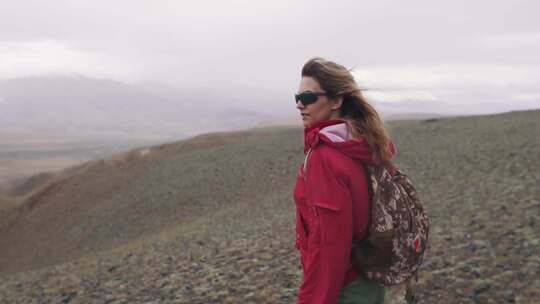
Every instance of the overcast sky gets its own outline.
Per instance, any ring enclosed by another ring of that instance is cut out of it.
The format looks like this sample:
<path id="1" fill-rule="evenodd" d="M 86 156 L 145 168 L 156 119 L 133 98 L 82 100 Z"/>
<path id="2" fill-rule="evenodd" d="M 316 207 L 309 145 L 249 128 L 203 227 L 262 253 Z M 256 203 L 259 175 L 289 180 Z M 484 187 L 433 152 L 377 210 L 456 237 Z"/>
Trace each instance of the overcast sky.
<path id="1" fill-rule="evenodd" d="M 300 70 L 304 62 L 313 56 L 322 56 L 354 69 L 361 86 L 372 89 L 367 95 L 380 105 L 413 102 L 429 104 L 428 110 L 441 110 L 487 113 L 540 106 L 540 1 L 503 0 L 395 1 L 296 1 L 288 0 L 258 1 L 254 0 L 212 1 L 115 0 L 107 1 L 58 0 L 54 1 L 2 0 L 0 12 L 0 79 L 55 73 L 75 73 L 95 77 L 106 77 L 130 83 L 161 82 L 176 86 L 202 86 L 216 89 L 247 86 L 276 91 L 284 108 L 292 106 L 291 96 L 297 90 Z"/>

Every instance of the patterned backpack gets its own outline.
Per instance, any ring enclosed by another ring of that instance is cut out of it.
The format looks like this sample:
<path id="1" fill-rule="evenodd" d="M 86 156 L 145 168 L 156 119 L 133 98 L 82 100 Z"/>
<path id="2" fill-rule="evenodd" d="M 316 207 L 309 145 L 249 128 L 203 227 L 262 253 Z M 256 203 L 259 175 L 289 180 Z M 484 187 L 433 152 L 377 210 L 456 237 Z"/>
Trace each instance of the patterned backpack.
<path id="1" fill-rule="evenodd" d="M 384 286 L 393 286 L 407 281 L 407 291 L 406 298 L 409 303 L 415 302 L 410 280 L 417 272 L 423 260 L 428 240 L 429 221 L 415 189 L 408 177 L 399 169 L 394 166 L 387 167 L 380 165 L 369 165 L 364 163 L 365 172 L 368 176 L 370 195 L 370 210 L 371 214 L 368 237 L 361 240 L 354 240 L 351 256 L 353 265 L 368 278 Z"/>

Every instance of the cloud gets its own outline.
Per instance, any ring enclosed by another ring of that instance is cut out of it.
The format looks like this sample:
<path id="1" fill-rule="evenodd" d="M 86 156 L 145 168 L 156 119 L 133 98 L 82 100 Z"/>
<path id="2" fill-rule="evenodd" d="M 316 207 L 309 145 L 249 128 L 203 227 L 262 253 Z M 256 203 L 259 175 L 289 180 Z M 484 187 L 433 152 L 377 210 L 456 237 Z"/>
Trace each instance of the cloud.
<path id="1" fill-rule="evenodd" d="M 0 78 L 9 78 L 22 77 L 30 75 L 65 74 L 82 74 L 94 77 L 103 77 L 115 79 L 130 79 L 138 72 L 134 65 L 123 62 L 117 58 L 112 58 L 108 56 L 94 52 L 82 50 L 56 40 L 50 39 L 38 39 L 27 41 L 16 41 L 0 42 Z"/>
<path id="2" fill-rule="evenodd" d="M 368 98 L 382 102 L 397 103 L 406 100 L 415 100 L 432 101 L 436 101 L 437 99 L 430 91 L 414 90 L 395 90 L 393 91 L 366 91 L 364 95 Z"/>
<path id="3" fill-rule="evenodd" d="M 536 93 L 527 93 L 515 94 L 511 96 L 512 99 L 518 101 L 535 101 L 539 103 L 540 103 L 540 92 Z"/>
<path id="4" fill-rule="evenodd" d="M 500 34 L 492 34 L 481 36 L 478 40 L 478 44 L 482 46 L 493 48 L 512 48 L 516 49 L 523 48 L 540 48 L 540 32 L 533 32 L 529 33 L 522 33 Z"/>
<path id="5" fill-rule="evenodd" d="M 410 3 L 397 3 L 391 0 L 361 2 L 348 0 L 326 1 L 296 1 L 278 0 L 266 3 L 244 0 L 191 2 L 166 0 L 155 3 L 142 0 L 99 1 L 95 2 L 60 0 L 54 6 L 42 1 L 19 0 L 6 3 L 0 11 L 0 78 L 55 73 L 75 73 L 95 77 L 106 77 L 131 83 L 156 82 L 182 88 L 203 87 L 217 92 L 249 86 L 269 89 L 275 94 L 272 103 L 252 103 L 253 107 L 263 104 L 288 110 L 290 105 L 290 94 L 297 89 L 301 65 L 311 57 L 321 56 L 342 64 L 347 67 L 358 66 L 356 74 L 361 86 L 371 89 L 367 94 L 371 99 L 392 103 L 409 100 L 422 100 L 440 104 L 447 100 L 463 103 L 482 100 L 489 109 L 491 100 L 534 92 L 540 85 L 540 20 L 538 16 L 539 0 L 520 0 L 518 5 L 503 1 L 443 1 L 415 0 Z M 339 18 L 328 18 L 328 12 L 339 12 Z M 244 106 L 235 97 L 229 103 Z M 520 103 L 527 101 L 519 98 L 513 101 Z"/>
<path id="6" fill-rule="evenodd" d="M 397 107 L 404 106 L 413 111 L 423 110 L 424 105 L 431 105 L 440 111 L 455 113 L 489 113 L 515 109 L 540 108 L 540 65 L 484 64 L 420 64 L 413 65 L 374 67 L 366 66 L 357 68 L 352 72 L 362 88 L 366 88 L 365 95 L 371 101 L 385 107 Z"/>
<path id="7" fill-rule="evenodd" d="M 494 64 L 449 64 L 424 64 L 378 67 L 358 67 L 353 73 L 361 86 L 380 88 L 401 88 L 405 89 L 418 88 L 439 88 L 493 86 L 513 86 L 540 85 L 540 65 L 528 64 L 530 65 Z"/>

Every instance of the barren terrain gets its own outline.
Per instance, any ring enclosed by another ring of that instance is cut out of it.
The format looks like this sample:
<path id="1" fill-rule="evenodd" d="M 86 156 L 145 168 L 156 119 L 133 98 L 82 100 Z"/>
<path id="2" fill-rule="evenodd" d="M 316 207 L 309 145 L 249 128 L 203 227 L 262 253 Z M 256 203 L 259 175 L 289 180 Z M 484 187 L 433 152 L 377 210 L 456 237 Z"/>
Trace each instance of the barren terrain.
<path id="1" fill-rule="evenodd" d="M 0 224 L 0 302 L 11 303 L 294 303 L 296 290 L 301 278 L 299 258 L 294 246 L 294 207 L 292 189 L 297 167 L 302 161 L 302 130 L 298 128 L 263 128 L 240 132 L 206 134 L 188 140 L 135 149 L 106 158 L 78 165 L 57 173 L 34 178 L 0 193 Z M 540 110 L 492 115 L 389 122 L 388 127 L 398 149 L 396 162 L 411 178 L 420 193 L 432 222 L 428 252 L 417 285 L 419 303 L 535 303 L 540 297 L 539 191 L 540 161 Z M 387 303 L 403 303 L 399 287 L 387 291 Z"/>

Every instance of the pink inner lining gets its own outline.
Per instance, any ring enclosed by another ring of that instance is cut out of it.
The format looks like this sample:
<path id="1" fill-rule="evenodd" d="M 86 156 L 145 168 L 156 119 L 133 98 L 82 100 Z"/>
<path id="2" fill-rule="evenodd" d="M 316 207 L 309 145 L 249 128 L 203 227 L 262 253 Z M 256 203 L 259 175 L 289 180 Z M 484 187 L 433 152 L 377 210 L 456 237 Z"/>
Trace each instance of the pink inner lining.
<path id="1" fill-rule="evenodd" d="M 349 139 L 349 136 L 346 125 L 345 123 L 341 123 L 339 124 L 331 125 L 324 128 L 320 130 L 320 134 L 321 133 L 328 137 L 328 138 L 334 142 L 343 142 Z"/>

